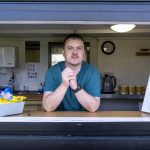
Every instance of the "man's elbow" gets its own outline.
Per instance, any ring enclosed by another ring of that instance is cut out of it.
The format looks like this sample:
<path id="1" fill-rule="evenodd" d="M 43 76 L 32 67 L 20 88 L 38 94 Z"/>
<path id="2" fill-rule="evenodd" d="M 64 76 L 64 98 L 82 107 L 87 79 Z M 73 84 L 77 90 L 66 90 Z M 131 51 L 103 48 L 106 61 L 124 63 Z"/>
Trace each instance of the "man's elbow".
<path id="1" fill-rule="evenodd" d="M 49 106 L 44 100 L 42 104 L 45 111 L 50 112 L 55 111 L 56 108 Z"/>
<path id="2" fill-rule="evenodd" d="M 99 106 L 97 107 L 93 107 L 88 111 L 91 112 L 96 112 L 98 110 Z"/>
<path id="3" fill-rule="evenodd" d="M 55 111 L 55 108 L 49 107 L 43 105 L 44 110 L 48 112 L 52 112 Z"/>
<path id="4" fill-rule="evenodd" d="M 89 112 L 95 112 L 99 109 L 100 105 L 100 100 L 97 100 L 97 103 L 93 106 L 90 107 Z"/>

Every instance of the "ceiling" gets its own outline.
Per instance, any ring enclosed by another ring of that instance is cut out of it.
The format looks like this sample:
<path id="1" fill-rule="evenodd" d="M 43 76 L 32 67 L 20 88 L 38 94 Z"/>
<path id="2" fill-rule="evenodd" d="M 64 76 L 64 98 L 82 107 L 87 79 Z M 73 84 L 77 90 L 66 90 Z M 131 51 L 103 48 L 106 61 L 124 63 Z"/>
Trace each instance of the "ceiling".
<path id="1" fill-rule="evenodd" d="M 110 28 L 111 24 L 0 24 L 0 37 L 28 37 L 39 36 L 39 37 L 59 36 L 71 33 L 77 33 L 90 36 L 107 36 L 105 35 L 114 36 L 150 36 L 150 24 L 144 24 L 146 25 L 140 24 L 136 25 L 136 28 L 133 30 L 127 33 L 117 33 L 111 30 Z"/>

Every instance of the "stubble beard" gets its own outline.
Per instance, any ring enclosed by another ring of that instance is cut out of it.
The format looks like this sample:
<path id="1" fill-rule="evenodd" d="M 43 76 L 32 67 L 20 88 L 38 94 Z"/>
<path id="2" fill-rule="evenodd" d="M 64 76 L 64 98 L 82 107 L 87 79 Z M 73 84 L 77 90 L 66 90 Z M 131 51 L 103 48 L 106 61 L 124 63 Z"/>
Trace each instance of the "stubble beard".
<path id="1" fill-rule="evenodd" d="M 69 62 L 67 62 L 68 66 L 74 66 L 72 67 L 79 66 L 82 64 L 82 62 L 80 63 L 76 63 L 76 64 Z"/>
<path id="2" fill-rule="evenodd" d="M 72 67 L 70 66 L 75 67 L 80 66 L 82 64 L 82 60 L 81 62 L 74 63 L 67 61 L 66 60 L 66 64 L 69 68 L 69 66 Z"/>

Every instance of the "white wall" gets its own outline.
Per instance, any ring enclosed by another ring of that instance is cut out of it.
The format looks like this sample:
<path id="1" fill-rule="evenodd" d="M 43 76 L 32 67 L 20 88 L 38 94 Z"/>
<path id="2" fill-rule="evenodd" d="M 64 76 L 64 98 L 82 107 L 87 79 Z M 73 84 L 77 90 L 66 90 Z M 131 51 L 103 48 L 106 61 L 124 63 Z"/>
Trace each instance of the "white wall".
<path id="1" fill-rule="evenodd" d="M 113 72 L 117 79 L 117 84 L 124 84 L 129 85 L 133 84 L 134 85 L 138 85 L 138 84 L 142 85 L 147 83 L 148 77 L 150 74 L 150 56 L 136 56 L 136 52 L 139 51 L 140 51 L 141 48 L 150 48 L 150 38 L 144 38 L 140 37 L 138 38 L 124 37 L 110 38 L 104 37 L 106 38 L 99 38 L 99 58 L 98 56 L 99 62 L 99 69 L 100 67 L 102 73 L 107 72 Z M 109 55 L 102 53 L 101 48 L 102 43 L 107 40 L 109 40 L 114 42 L 116 47 L 115 51 L 113 54 Z"/>

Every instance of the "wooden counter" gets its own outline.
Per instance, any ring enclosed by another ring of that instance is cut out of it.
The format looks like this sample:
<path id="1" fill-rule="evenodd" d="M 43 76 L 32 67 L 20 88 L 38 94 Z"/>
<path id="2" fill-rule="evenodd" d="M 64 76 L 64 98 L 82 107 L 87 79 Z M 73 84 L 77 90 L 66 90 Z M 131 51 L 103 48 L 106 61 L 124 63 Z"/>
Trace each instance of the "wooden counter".
<path id="1" fill-rule="evenodd" d="M 9 117 L 0 117 L 0 146 L 1 150 L 5 150 L 9 149 L 14 150 L 28 150 L 32 149 L 41 150 L 45 149 L 60 150 L 64 149 L 67 150 L 75 149 L 86 150 L 134 150 L 139 150 L 143 149 L 145 150 L 149 150 L 150 146 L 150 114 L 140 112 L 136 111 L 100 111 L 95 113 L 85 112 L 31 112 L 30 115 L 26 113 Z M 54 120 L 49 120 L 52 119 L 56 117 L 64 119 L 67 118 L 84 118 L 80 120 L 75 120 L 70 122 Z M 83 119 L 89 119 L 87 118 L 92 119 L 96 118 L 101 120 L 98 121 L 83 121 Z M 107 120 L 111 118 L 113 120 Z M 128 117 L 129 121 L 126 120 Z M 137 121 L 134 119 L 138 119 Z M 14 120 L 17 119 L 17 121 Z"/>
<path id="2" fill-rule="evenodd" d="M 81 111 L 77 112 L 79 111 L 74 112 L 76 111 L 62 111 L 46 112 L 42 111 L 44 112 L 32 112 L 29 114 L 28 112 L 26 113 L 21 114 L 17 115 L 14 116 L 17 117 L 27 117 L 25 116 L 32 117 L 140 117 L 138 118 L 146 117 L 150 117 L 150 114 L 141 112 L 139 111 L 98 111 L 93 113 L 89 112 Z"/>

